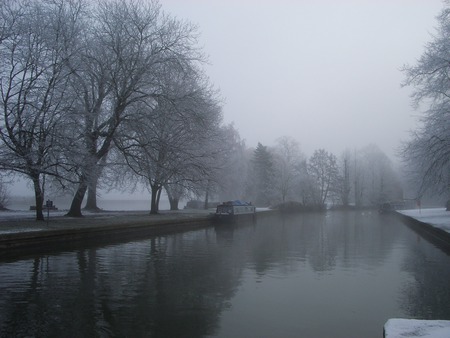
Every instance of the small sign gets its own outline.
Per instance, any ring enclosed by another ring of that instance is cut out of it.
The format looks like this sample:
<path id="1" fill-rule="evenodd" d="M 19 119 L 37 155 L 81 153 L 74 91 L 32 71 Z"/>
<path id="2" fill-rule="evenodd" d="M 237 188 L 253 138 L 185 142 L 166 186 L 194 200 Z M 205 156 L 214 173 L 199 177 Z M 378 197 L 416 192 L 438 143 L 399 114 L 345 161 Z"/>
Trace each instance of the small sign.
<path id="1" fill-rule="evenodd" d="M 47 200 L 46 203 L 46 207 L 48 208 L 52 208 L 53 206 L 53 201 L 49 200 Z"/>

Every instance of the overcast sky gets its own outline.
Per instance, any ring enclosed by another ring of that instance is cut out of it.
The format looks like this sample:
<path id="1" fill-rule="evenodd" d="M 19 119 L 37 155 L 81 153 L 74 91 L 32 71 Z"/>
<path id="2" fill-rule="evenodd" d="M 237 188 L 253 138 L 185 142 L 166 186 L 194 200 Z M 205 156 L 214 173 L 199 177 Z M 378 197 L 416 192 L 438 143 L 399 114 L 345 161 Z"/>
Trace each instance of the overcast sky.
<path id="1" fill-rule="evenodd" d="M 248 146 L 255 147 L 258 141 L 271 147 L 280 136 L 292 136 L 299 142 L 303 151 L 309 156 L 315 149 L 323 148 L 338 155 L 346 148 L 358 148 L 374 142 L 391 157 L 401 141 L 408 137 L 408 131 L 414 127 L 417 113 L 412 109 L 409 94 L 411 90 L 400 86 L 404 76 L 400 69 L 405 63 L 414 64 L 424 50 L 425 43 L 430 40 L 436 26 L 435 18 L 444 5 L 441 0 L 259 0 L 160 0 L 164 10 L 181 19 L 185 19 L 197 25 L 201 34 L 200 42 L 209 58 L 210 65 L 206 69 L 214 85 L 219 88 L 225 101 L 223 112 L 225 121 L 233 122 Z"/>

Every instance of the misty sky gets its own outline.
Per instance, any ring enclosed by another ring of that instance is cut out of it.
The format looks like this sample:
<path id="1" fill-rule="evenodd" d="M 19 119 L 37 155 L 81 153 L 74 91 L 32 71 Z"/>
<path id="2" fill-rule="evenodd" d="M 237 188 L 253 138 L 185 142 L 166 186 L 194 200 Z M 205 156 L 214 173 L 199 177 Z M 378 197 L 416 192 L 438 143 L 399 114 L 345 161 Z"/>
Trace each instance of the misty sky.
<path id="1" fill-rule="evenodd" d="M 412 109 L 409 95 L 412 89 L 400 87 L 405 76 L 399 71 L 404 64 L 414 64 L 424 50 L 424 46 L 431 38 L 437 24 L 435 18 L 443 7 L 442 0 L 276 0 L 161 0 L 163 9 L 181 19 L 185 19 L 198 25 L 201 34 L 200 42 L 209 58 L 208 74 L 225 99 L 224 116 L 226 122 L 233 122 L 249 147 L 255 147 L 258 141 L 266 145 L 274 145 L 276 139 L 282 136 L 291 136 L 298 140 L 302 150 L 309 156 L 314 149 L 323 148 L 338 155 L 347 147 L 356 148 L 375 143 L 392 158 L 401 141 L 408 137 L 408 130 L 413 129 L 418 113 Z"/>
<path id="2" fill-rule="evenodd" d="M 443 7 L 442 0 L 159 0 L 164 11 L 198 25 L 200 35 L 200 44 L 210 60 L 206 70 L 214 85 L 220 90 L 225 101 L 223 112 L 225 121 L 234 123 L 248 147 L 255 147 L 258 141 L 271 147 L 280 136 L 292 136 L 299 142 L 304 153 L 310 156 L 315 149 L 324 148 L 338 156 L 347 147 L 354 149 L 375 142 L 392 160 L 401 141 L 407 139 L 409 130 L 414 128 L 418 113 L 412 109 L 409 94 L 412 89 L 399 87 L 405 76 L 399 70 L 405 63 L 414 64 L 423 52 L 425 43 L 429 42 L 437 24 L 435 18 Z M 31 189 L 22 181 L 12 192 L 20 194 Z"/>

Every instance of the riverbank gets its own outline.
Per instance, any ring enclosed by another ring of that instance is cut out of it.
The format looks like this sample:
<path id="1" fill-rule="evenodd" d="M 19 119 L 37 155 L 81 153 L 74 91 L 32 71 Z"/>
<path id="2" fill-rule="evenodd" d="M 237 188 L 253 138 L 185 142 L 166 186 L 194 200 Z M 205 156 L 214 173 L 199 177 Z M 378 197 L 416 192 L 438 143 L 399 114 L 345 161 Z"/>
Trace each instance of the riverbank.
<path id="1" fill-rule="evenodd" d="M 398 210 L 397 214 L 403 219 L 406 224 L 425 238 L 429 240 L 446 252 L 450 253 L 450 213 L 444 208 L 429 208 L 427 209 Z"/>
<path id="2" fill-rule="evenodd" d="M 145 236 L 163 235 L 183 231 L 188 231 L 211 226 L 214 210 L 184 209 L 176 211 L 161 211 L 155 215 L 151 215 L 146 211 L 113 211 L 85 212 L 83 217 L 77 218 L 64 216 L 67 211 L 51 211 L 48 218 L 44 221 L 34 221 L 34 212 L 1 212 L 0 217 L 0 257 L 4 257 L 19 254 L 28 251 L 46 250 L 50 247 L 54 249 L 63 248 L 102 242 L 108 243 L 141 238 Z M 266 209 L 257 210 L 259 215 L 271 211 Z"/>
<path id="3" fill-rule="evenodd" d="M 396 211 L 407 225 L 434 244 L 447 252 L 450 252 L 450 213 L 443 208 L 435 208 L 431 209 L 424 209 L 402 210 Z M 431 320 L 409 319 L 400 319 L 394 318 L 388 320 L 384 326 L 384 338 L 409 337 L 427 337 L 431 338 L 450 337 L 450 321 L 446 320 Z"/>
<path id="4" fill-rule="evenodd" d="M 418 209 L 402 210 L 396 211 L 400 214 L 423 224 L 426 224 L 442 230 L 449 234 L 450 234 L 450 212 L 443 208 L 429 208 L 425 209 Z"/>
<path id="5" fill-rule="evenodd" d="M 84 216 L 80 218 L 66 217 L 62 211 L 50 212 L 50 217 L 44 221 L 34 221 L 34 213 L 16 212 L 5 212 L 1 214 L 0 225 L 0 256 L 7 256 L 20 251 L 45 249 L 52 245 L 61 245 L 60 246 L 85 244 L 91 241 L 111 241 L 135 238 L 141 236 L 147 236 L 171 233 L 178 231 L 193 230 L 210 225 L 211 210 L 180 210 L 178 211 L 163 211 L 156 215 L 151 215 L 146 211 L 103 211 L 94 213 L 86 212 Z"/>
<path id="6" fill-rule="evenodd" d="M 205 218 L 207 218 L 214 210 L 201 210 L 185 209 L 174 211 L 161 211 L 155 215 L 150 215 L 148 211 L 115 211 L 83 212 L 83 217 L 70 217 L 64 216 L 68 211 L 51 211 L 48 218 L 45 212 L 45 221 L 35 221 L 35 212 L 17 212 L 13 211 L 0 213 L 0 236 L 7 234 L 14 234 L 28 232 L 73 229 L 85 229 L 91 227 L 102 228 L 111 226 L 118 227 L 116 226 L 156 225 L 179 220 Z"/>

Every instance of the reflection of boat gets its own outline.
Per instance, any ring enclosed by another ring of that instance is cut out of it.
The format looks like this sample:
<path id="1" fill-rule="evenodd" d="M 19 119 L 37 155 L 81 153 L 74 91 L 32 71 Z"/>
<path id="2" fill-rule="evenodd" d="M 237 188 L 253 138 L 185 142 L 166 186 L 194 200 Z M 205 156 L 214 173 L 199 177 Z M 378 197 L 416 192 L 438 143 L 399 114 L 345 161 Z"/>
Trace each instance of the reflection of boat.
<path id="1" fill-rule="evenodd" d="M 256 216 L 256 208 L 251 203 L 238 200 L 230 201 L 218 205 L 216 209 L 214 216 L 215 221 L 222 222 L 234 222 L 240 220 L 248 219 L 250 220 L 254 220 Z"/>
<path id="2" fill-rule="evenodd" d="M 379 213 L 384 214 L 393 212 L 394 209 L 393 208 L 391 204 L 392 203 L 386 202 L 380 205 L 378 209 Z"/>

